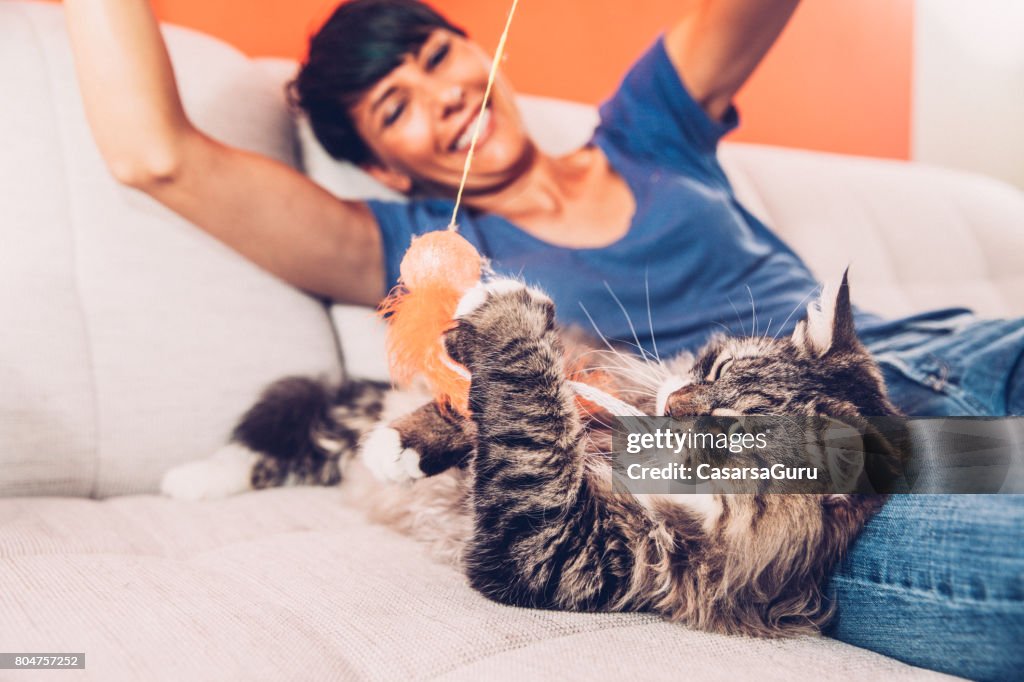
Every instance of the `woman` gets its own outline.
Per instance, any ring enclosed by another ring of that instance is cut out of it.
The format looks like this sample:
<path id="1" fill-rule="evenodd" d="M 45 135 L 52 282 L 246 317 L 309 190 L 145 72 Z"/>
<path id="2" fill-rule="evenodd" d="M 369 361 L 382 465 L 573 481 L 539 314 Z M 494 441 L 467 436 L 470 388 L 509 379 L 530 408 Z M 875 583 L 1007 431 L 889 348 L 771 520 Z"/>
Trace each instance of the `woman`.
<path id="1" fill-rule="evenodd" d="M 718 0 L 698 4 L 638 61 L 616 94 L 602 108 L 602 122 L 591 144 L 559 159 L 543 155 L 524 133 L 508 85 L 500 80 L 486 116 L 460 222 L 462 233 L 502 271 L 520 274 L 551 292 L 564 323 L 595 324 L 607 337 L 632 340 L 628 310 L 647 349 L 664 355 L 698 346 L 721 324 L 738 333 L 755 300 L 766 333 L 784 333 L 815 282 L 801 260 L 737 202 L 715 156 L 718 140 L 738 121 L 730 101 L 779 34 L 796 5 L 796 0 Z M 294 93 L 328 152 L 356 162 L 384 184 L 414 198 L 410 204 L 341 202 L 295 171 L 272 160 L 223 146 L 192 127 L 181 108 L 169 62 L 150 10 L 142 0 L 65 0 L 82 92 L 97 143 L 115 178 L 156 198 L 287 282 L 337 301 L 375 304 L 395 281 L 398 263 L 412 235 L 446 226 L 487 78 L 488 57 L 453 25 L 415 0 L 359 0 L 342 6 L 314 38 Z M 840 605 L 833 636 L 915 664 L 973 677 L 1009 677 L 1024 660 L 1018 644 L 1024 636 L 1022 505 L 1013 498 L 940 496 L 895 499 L 874 519 L 830 584 Z M 858 330 L 886 372 L 895 403 L 911 414 L 1019 414 L 1024 411 L 1024 322 L 975 320 L 963 311 L 945 311 L 889 322 L 858 312 Z"/>

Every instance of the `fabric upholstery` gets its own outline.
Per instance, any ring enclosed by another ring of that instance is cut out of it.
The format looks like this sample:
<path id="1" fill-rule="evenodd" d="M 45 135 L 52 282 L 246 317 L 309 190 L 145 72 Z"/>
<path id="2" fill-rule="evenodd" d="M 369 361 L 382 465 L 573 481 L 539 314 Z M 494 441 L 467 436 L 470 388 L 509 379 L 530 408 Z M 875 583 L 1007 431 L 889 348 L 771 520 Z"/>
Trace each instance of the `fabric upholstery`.
<path id="1" fill-rule="evenodd" d="M 85 651 L 86 671 L 53 673 L 53 679 L 117 681 L 402 680 L 408 679 L 481 680 L 559 679 L 586 682 L 603 679 L 674 680 L 754 680 L 945 679 L 833 640 L 818 638 L 771 641 L 708 635 L 643 614 L 576 614 L 504 607 L 490 602 L 470 589 L 460 573 L 427 559 L 418 545 L 384 528 L 369 525 L 342 503 L 345 490 L 290 488 L 249 494 L 199 505 L 139 495 L 99 501 L 48 498 L 0 500 L 0 639 L 6 651 Z M 36 671 L 0 675 L 11 682 L 48 679 Z"/>
<path id="2" fill-rule="evenodd" d="M 1007 184 L 982 176 L 914 163 L 861 158 L 752 145 L 725 145 L 720 156 L 744 204 L 776 229 L 777 233 L 797 250 L 819 278 L 835 278 L 848 266 L 856 304 L 892 318 L 944 307 L 964 306 L 985 317 L 1011 317 L 1024 315 L 1024 268 L 1019 254 L 1024 253 L 1024 192 Z"/>
<path id="3" fill-rule="evenodd" d="M 232 424 L 265 384 L 285 374 L 341 374 L 336 345 L 325 307 L 247 262 L 243 258 L 140 193 L 114 183 L 92 140 L 83 115 L 60 5 L 0 2 L 0 88 L 5 94 L 0 113 L 0 187 L 0 376 L 0 494 L 110 495 L 155 490 L 163 470 L 212 451 L 224 442 Z M 228 45 L 193 32 L 170 28 L 166 33 L 188 113 L 202 129 L 229 143 L 293 164 L 294 136 L 280 85 Z"/>

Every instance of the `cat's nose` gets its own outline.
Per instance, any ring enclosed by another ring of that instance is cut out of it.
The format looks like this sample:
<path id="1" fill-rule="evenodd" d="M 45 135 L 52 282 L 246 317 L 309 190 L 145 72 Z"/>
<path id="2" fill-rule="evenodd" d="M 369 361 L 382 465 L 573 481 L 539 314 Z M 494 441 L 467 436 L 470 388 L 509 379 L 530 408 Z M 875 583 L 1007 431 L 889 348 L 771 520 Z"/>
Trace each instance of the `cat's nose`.
<path id="1" fill-rule="evenodd" d="M 665 414 L 670 417 L 675 418 L 687 416 L 692 416 L 700 414 L 696 398 L 698 387 L 692 384 L 683 387 L 670 394 L 666 402 L 665 409 Z"/>

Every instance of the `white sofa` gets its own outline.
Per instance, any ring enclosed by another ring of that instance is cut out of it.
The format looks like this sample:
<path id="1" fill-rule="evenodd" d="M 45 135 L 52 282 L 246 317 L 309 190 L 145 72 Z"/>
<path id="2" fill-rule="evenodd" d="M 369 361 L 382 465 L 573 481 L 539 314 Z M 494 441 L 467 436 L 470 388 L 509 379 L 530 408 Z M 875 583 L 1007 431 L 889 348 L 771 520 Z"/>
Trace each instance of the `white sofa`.
<path id="1" fill-rule="evenodd" d="M 344 504 L 344 489 L 279 489 L 208 503 L 182 503 L 154 495 L 161 472 L 176 464 L 205 456 L 223 442 L 233 422 L 264 384 L 287 374 L 343 375 L 329 311 L 319 302 L 281 283 L 159 205 L 111 181 L 91 140 L 82 112 L 59 6 L 7 1 L 0 4 L 0 496 L 0 651 L 85 652 L 85 671 L 51 673 L 56 680 L 500 679 L 758 679 L 926 678 L 937 675 L 824 638 L 771 642 L 706 635 L 644 615 L 571 614 L 504 608 L 475 595 L 457 572 L 431 562 L 415 543 L 368 523 Z M 865 307 L 892 314 L 962 303 L 989 315 L 1024 314 L 1024 199 L 1019 191 L 979 177 L 898 163 L 729 144 L 722 152 L 731 177 L 749 206 L 787 237 L 821 275 L 832 275 L 852 261 L 856 299 Z M 199 126 L 226 141 L 297 165 L 296 138 L 280 87 L 289 65 L 253 62 L 213 39 L 179 29 L 166 30 L 187 109 Z M 592 109 L 526 99 L 532 125 L 548 146 L 569 145 L 588 136 Z M 379 334 L 365 310 L 336 310 L 349 375 L 380 372 Z M 324 184 L 350 192 L 355 181 L 307 147 L 307 166 Z M 47 673 L 4 671 L 0 680 L 49 680 Z"/>

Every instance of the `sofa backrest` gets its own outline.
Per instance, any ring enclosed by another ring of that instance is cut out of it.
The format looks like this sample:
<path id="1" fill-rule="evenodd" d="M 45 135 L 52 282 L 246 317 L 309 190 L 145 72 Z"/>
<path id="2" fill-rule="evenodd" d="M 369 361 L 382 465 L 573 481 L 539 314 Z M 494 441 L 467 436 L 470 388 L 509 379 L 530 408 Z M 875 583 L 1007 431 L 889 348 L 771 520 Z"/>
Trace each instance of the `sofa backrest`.
<path id="1" fill-rule="evenodd" d="M 139 192 L 118 186 L 111 178 L 94 145 L 82 111 L 60 5 L 0 1 L 0 223 L 0 494 L 108 495 L 156 490 L 160 474 L 172 465 L 209 454 L 226 439 L 235 420 L 269 381 L 288 374 L 341 374 L 329 317 L 320 303 L 275 279 Z M 280 87 L 242 55 L 221 42 L 187 31 L 168 27 L 166 33 L 187 109 L 201 129 L 226 142 L 294 164 L 294 136 Z"/>

